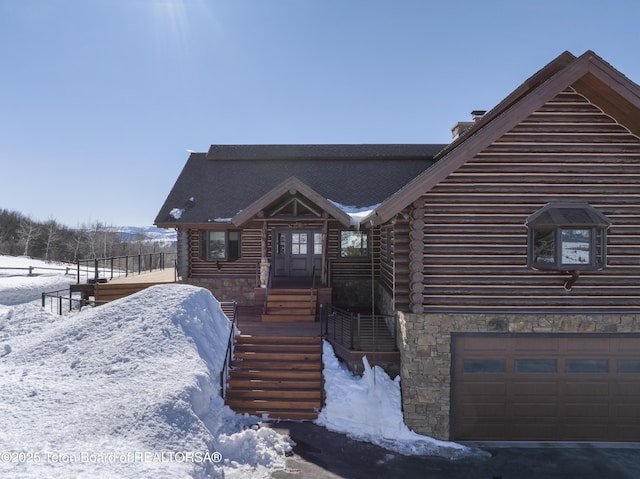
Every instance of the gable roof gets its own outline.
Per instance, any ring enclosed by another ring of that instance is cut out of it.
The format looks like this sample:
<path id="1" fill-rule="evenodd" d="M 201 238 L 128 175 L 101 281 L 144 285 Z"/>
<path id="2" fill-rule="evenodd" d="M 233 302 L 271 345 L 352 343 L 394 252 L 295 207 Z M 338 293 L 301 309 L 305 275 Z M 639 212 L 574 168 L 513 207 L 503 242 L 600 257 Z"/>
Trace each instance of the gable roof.
<path id="1" fill-rule="evenodd" d="M 350 226 L 351 222 L 349 215 L 295 177 L 290 177 L 279 185 L 232 218 L 231 221 L 235 226 L 240 226 L 250 220 L 261 211 L 283 196 L 299 193 L 313 202 L 340 222 L 346 227 Z"/>
<path id="2" fill-rule="evenodd" d="M 434 165 L 419 175 L 379 206 L 365 221 L 371 221 L 375 224 L 380 224 L 390 220 L 399 212 L 434 187 L 459 168 L 467 161 L 486 148 L 558 94 L 570 86 L 583 95 L 624 126 L 633 134 L 640 137 L 640 87 L 631 81 L 590 50 L 577 58 L 568 52 L 563 53 L 531 77 L 489 112 L 458 140 L 453 142 L 436 155 Z"/>
<path id="3" fill-rule="evenodd" d="M 337 205 L 356 208 L 365 208 L 378 205 L 412 179 L 434 164 L 434 156 L 446 145 L 417 144 L 413 145 L 212 145 L 207 153 L 192 153 L 156 217 L 155 224 L 162 227 L 224 223 L 240 224 L 246 222 L 251 214 L 258 212 L 274 194 L 285 193 L 287 181 L 294 182 L 288 185 L 313 200 L 344 224 L 346 217 Z"/>

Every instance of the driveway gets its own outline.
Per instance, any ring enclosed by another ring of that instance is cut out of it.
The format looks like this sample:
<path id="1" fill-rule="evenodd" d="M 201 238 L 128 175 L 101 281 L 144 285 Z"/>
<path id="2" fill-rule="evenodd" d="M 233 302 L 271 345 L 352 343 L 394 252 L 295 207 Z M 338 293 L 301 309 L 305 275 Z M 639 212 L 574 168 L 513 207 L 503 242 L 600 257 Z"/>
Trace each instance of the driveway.
<path id="1" fill-rule="evenodd" d="M 626 479 L 636 479 L 640 477 L 640 443 L 618 445 L 614 447 L 610 444 L 572 444 L 556 443 L 522 444 L 517 447 L 513 444 L 493 444 L 482 447 L 492 455 L 451 461 L 439 457 L 419 456 L 404 456 L 370 444 L 352 440 L 342 434 L 334 433 L 308 422 L 282 422 L 262 425 L 288 435 L 296 442 L 293 455 L 287 459 L 287 469 L 273 474 L 273 479 L 334 479 L 338 478 L 351 479 L 395 478 L 446 479 L 599 479 L 607 478 Z"/>

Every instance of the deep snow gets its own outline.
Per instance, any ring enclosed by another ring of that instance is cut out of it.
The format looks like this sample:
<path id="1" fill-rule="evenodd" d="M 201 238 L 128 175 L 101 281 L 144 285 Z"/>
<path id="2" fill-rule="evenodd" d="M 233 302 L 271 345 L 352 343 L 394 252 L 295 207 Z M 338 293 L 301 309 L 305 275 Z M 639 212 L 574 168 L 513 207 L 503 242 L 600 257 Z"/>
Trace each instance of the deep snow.
<path id="1" fill-rule="evenodd" d="M 185 285 L 163 285 L 99 307 L 59 317 L 38 306 L 42 290 L 65 288 L 74 278 L 61 272 L 29 277 L 0 269 L 0 471 L 0 477 L 24 478 L 111 477 L 125 478 L 226 477 L 245 478 L 268 477 L 271 472 L 285 467 L 285 455 L 292 450 L 293 441 L 268 428 L 259 428 L 258 419 L 234 414 L 221 400 L 217 386 L 231 326 L 214 297 L 207 290 Z M 354 376 L 337 361 L 329 344 L 324 345 L 326 404 L 316 423 L 358 439 L 372 442 L 402 454 L 435 454 L 453 458 L 474 452 L 457 444 L 440 442 L 411 432 L 401 420 L 399 379 L 391 380 L 381 368 L 367 366 L 364 377 Z M 15 261 L 37 261 L 0 256 L 0 268 Z"/>

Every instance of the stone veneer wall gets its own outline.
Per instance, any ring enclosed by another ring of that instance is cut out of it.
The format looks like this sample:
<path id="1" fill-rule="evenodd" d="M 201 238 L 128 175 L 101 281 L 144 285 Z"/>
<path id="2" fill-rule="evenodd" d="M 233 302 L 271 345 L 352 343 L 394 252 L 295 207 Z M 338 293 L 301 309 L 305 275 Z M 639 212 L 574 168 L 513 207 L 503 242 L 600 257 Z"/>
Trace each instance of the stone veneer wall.
<path id="1" fill-rule="evenodd" d="M 390 292 L 382 285 L 378 282 L 376 282 L 375 287 L 375 310 L 381 314 L 388 315 L 392 315 L 392 316 L 396 314 L 393 302 L 393 298 Z"/>
<path id="2" fill-rule="evenodd" d="M 366 310 L 371 308 L 371 279 L 333 279 L 331 284 L 332 290 L 332 303 L 336 306 L 341 308 L 356 309 L 362 309 Z"/>
<path id="3" fill-rule="evenodd" d="M 239 306 L 254 306 L 254 289 L 256 286 L 255 278 L 248 279 L 240 278 L 223 279 L 221 278 L 190 278 L 184 282 L 192 285 L 202 287 L 210 290 L 218 301 L 237 301 Z"/>
<path id="4" fill-rule="evenodd" d="M 399 345 L 401 353 L 401 381 L 404 419 L 407 426 L 418 433 L 444 440 L 450 439 L 451 344 L 451 332 L 472 332 L 539 333 L 570 332 L 613 333 L 640 332 L 640 312 L 629 314 L 591 314 L 587 313 L 543 314 L 434 313 L 430 314 L 399 313 L 400 330 Z"/>

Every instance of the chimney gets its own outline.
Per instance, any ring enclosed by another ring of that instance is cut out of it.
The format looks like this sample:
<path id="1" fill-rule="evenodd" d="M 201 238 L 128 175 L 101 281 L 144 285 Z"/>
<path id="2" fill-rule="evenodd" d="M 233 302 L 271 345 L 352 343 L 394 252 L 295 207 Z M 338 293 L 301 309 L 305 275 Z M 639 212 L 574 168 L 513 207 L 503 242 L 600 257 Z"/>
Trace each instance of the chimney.
<path id="1" fill-rule="evenodd" d="M 470 129 L 483 117 L 487 110 L 473 110 L 471 113 L 473 121 L 465 122 L 458 122 L 451 130 L 452 134 L 452 138 L 454 141 L 464 134 Z"/>

